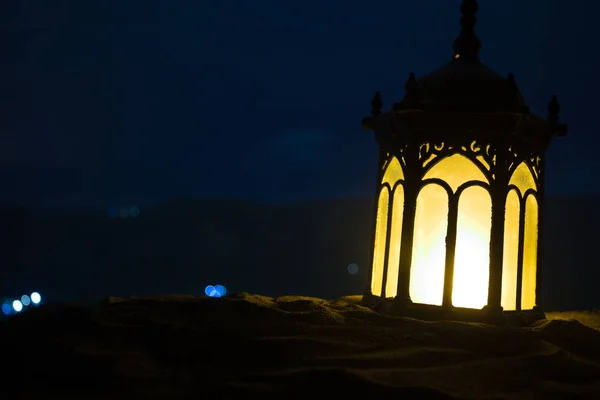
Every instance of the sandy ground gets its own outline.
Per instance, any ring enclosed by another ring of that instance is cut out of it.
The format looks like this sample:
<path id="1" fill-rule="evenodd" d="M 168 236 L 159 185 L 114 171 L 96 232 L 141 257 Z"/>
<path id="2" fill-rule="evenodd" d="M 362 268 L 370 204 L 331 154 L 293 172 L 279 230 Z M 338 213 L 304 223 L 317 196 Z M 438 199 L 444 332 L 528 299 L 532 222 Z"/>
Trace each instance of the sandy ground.
<path id="1" fill-rule="evenodd" d="M 600 313 L 549 313 L 549 319 L 529 328 L 510 328 L 455 322 L 427 322 L 411 319 L 383 316 L 357 305 L 358 297 L 349 297 L 331 301 L 299 297 L 270 298 L 242 293 L 222 299 L 170 296 L 147 299 L 109 299 L 99 306 L 47 305 L 28 311 L 0 324 L 3 372 L 0 376 L 0 399 L 88 398 L 143 399 L 213 398 L 224 399 L 255 395 L 262 398 L 309 399 L 342 396 L 346 398 L 374 399 L 383 395 L 409 399 L 600 399 Z"/>

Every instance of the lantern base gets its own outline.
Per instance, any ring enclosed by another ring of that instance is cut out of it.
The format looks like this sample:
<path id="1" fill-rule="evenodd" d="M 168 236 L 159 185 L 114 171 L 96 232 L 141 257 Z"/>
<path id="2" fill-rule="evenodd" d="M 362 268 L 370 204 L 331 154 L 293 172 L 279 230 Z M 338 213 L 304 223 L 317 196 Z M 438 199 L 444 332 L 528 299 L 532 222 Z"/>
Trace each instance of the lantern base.
<path id="1" fill-rule="evenodd" d="M 390 298 L 383 299 L 377 296 L 370 294 L 365 294 L 361 300 L 360 305 L 367 307 L 382 314 L 406 317 L 432 321 L 439 320 L 448 320 L 483 323 L 494 325 L 523 327 L 528 326 L 536 321 L 546 319 L 544 312 L 538 307 L 532 310 L 514 311 L 503 311 L 501 307 L 493 309 L 487 306 L 482 309 L 472 309 L 468 308 L 439 306 L 423 304 L 413 303 L 408 299 Z"/>

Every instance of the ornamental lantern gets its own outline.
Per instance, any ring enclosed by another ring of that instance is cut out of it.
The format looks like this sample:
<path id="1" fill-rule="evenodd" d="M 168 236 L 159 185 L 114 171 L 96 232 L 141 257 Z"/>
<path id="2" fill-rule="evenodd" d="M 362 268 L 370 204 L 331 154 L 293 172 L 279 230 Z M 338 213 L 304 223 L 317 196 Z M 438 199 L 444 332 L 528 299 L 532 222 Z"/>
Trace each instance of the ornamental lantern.
<path id="1" fill-rule="evenodd" d="M 373 257 L 368 286 L 362 303 L 368 306 L 407 313 L 428 311 L 444 317 L 451 310 L 456 315 L 500 316 L 504 313 L 526 311 L 543 318 L 540 306 L 540 269 L 542 238 L 545 152 L 554 136 L 564 136 L 567 126 L 558 122 L 559 106 L 555 95 L 549 103 L 547 120 L 531 114 L 511 74 L 504 78 L 481 63 L 478 56 L 481 45 L 475 33 L 477 0 L 464 0 L 462 4 L 461 32 L 454 42 L 452 61 L 419 80 L 411 73 L 406 84 L 404 98 L 387 112 L 381 113 L 382 103 L 378 92 L 373 99 L 371 117 L 363 118 L 363 127 L 374 132 L 379 149 Z"/>

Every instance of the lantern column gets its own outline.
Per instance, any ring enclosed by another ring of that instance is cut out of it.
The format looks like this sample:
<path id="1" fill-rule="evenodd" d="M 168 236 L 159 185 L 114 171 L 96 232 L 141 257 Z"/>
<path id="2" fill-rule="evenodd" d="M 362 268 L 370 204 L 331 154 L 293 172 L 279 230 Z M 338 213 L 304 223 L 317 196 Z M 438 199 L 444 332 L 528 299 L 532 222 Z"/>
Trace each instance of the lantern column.
<path id="1" fill-rule="evenodd" d="M 414 236 L 414 228 L 417 200 L 416 186 L 413 172 L 409 165 L 408 155 L 407 157 L 407 170 L 405 174 L 405 198 L 403 220 L 403 232 L 401 240 L 399 273 L 398 278 L 398 289 L 394 307 L 400 307 L 411 303 L 410 296 L 410 272 L 412 261 L 412 255 Z"/>
<path id="2" fill-rule="evenodd" d="M 495 177 L 490 186 L 492 205 L 492 215 L 490 239 L 490 262 L 488 296 L 488 302 L 484 309 L 488 314 L 495 315 L 502 315 L 503 309 L 501 305 L 502 291 L 502 281 L 505 225 L 505 213 L 507 189 L 508 185 L 508 169 L 506 153 L 506 144 L 497 146 L 496 154 Z"/>
<path id="3" fill-rule="evenodd" d="M 419 163 L 418 146 L 415 146 L 415 139 L 413 129 L 407 129 L 404 134 L 405 145 L 404 156 L 406 167 L 404 172 L 405 176 L 403 222 L 403 228 L 400 251 L 400 259 L 398 279 L 397 295 L 394 302 L 393 308 L 402 307 L 413 302 L 410 300 L 410 273 L 412 262 L 412 257 L 414 238 L 414 228 L 416 212 L 418 190 L 422 172 Z M 407 104 L 408 108 L 416 109 L 418 101 L 418 86 L 415 74 L 411 72 L 405 84 L 405 89 Z"/>

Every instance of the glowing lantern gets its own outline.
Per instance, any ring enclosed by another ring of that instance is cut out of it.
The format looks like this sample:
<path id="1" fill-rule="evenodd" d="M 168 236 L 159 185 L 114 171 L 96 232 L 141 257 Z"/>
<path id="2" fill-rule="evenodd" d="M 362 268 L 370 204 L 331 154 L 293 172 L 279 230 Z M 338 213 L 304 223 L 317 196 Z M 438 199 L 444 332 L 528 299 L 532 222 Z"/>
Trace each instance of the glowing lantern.
<path id="1" fill-rule="evenodd" d="M 558 123 L 559 106 L 555 96 L 550 103 L 548 120 L 531 115 L 511 74 L 506 79 L 479 62 L 478 54 L 481 46 L 474 30 L 477 0 L 465 0 L 462 5 L 461 32 L 454 44 L 454 56 L 448 64 L 418 80 L 412 72 L 406 84 L 405 97 L 388 112 L 381 113 L 382 103 L 378 92 L 372 102 L 372 116 L 363 120 L 363 127 L 374 131 L 379 147 L 379 167 L 374 234 L 374 246 L 370 280 L 363 302 L 373 306 L 394 298 L 391 306 L 401 310 L 417 304 L 442 309 L 481 309 L 497 314 L 503 311 L 539 310 L 541 234 L 544 185 L 544 154 L 554 136 L 566 134 L 566 126 Z"/>

